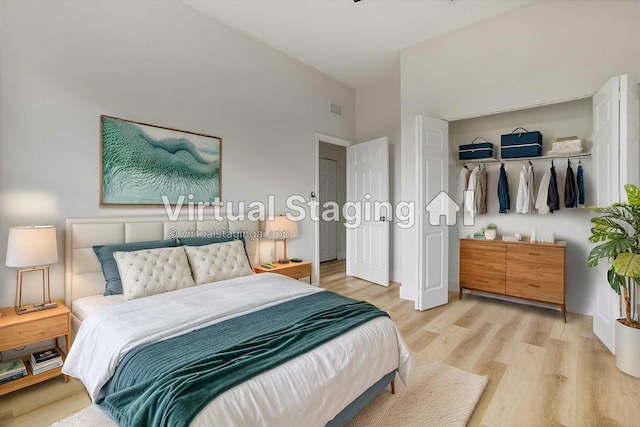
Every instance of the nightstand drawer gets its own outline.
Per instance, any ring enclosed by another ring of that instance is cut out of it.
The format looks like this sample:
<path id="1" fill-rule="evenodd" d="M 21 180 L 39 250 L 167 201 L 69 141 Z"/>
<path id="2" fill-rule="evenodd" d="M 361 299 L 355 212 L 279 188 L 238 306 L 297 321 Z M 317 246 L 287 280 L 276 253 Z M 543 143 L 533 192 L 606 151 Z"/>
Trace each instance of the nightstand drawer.
<path id="1" fill-rule="evenodd" d="M 280 274 L 296 279 L 298 279 L 311 276 L 311 265 L 309 264 L 307 265 L 299 266 L 293 267 L 293 266 L 276 272 Z"/>
<path id="2" fill-rule="evenodd" d="M 56 316 L 29 321 L 7 326 L 2 329 L 0 336 L 0 350 L 4 350 L 23 346 L 28 343 L 51 339 L 70 333 L 69 326 L 69 314 L 62 314 Z"/>

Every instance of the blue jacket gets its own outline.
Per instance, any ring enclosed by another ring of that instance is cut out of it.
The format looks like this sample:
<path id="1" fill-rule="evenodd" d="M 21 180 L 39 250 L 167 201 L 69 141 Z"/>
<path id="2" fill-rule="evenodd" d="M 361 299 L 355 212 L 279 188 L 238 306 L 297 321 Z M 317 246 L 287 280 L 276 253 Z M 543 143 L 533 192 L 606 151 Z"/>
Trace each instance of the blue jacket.
<path id="1" fill-rule="evenodd" d="M 499 213 L 506 214 L 510 207 L 510 203 L 508 183 L 507 176 L 506 172 L 504 168 L 504 164 L 502 164 L 500 170 L 500 174 L 498 184 L 499 211 Z"/>

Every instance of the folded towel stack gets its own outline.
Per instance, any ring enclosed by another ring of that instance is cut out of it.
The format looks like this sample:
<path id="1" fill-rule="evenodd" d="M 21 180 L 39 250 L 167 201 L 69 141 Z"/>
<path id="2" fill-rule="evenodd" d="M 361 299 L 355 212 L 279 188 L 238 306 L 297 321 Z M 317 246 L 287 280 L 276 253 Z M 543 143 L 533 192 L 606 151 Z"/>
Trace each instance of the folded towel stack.
<path id="1" fill-rule="evenodd" d="M 578 154 L 583 151 L 581 144 L 581 140 L 576 136 L 565 137 L 557 138 L 553 145 L 552 150 L 548 151 L 546 155 L 563 155 Z"/>

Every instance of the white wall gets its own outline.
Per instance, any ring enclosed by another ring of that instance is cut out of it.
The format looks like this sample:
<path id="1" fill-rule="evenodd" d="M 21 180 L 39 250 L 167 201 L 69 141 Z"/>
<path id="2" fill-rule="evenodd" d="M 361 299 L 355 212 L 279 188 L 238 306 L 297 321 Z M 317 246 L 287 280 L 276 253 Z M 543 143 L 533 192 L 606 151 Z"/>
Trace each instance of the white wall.
<path id="1" fill-rule="evenodd" d="M 342 207 L 346 201 L 346 147 L 320 142 L 319 145 L 319 155 L 321 159 L 329 159 L 336 161 L 336 202 Z M 337 239 L 336 243 L 337 251 L 337 259 L 346 259 L 346 228 L 340 211 L 340 220 L 337 225 Z"/>
<path id="2" fill-rule="evenodd" d="M 459 222 L 457 228 L 450 233 L 450 262 L 449 266 L 450 290 L 458 290 L 458 256 L 459 238 L 468 236 L 492 223 L 498 225 L 498 235 L 530 234 L 534 227 L 539 232 L 553 232 L 555 239 L 567 241 L 566 258 L 566 288 L 567 310 L 590 315 L 595 307 L 596 283 L 604 278 L 595 275 L 595 270 L 587 268 L 587 255 L 593 245 L 587 240 L 590 235 L 592 213 L 585 209 L 577 208 L 564 208 L 563 199 L 567 162 L 566 158 L 554 160 L 558 181 L 558 189 L 560 196 L 560 210 L 552 214 L 542 215 L 538 214 L 526 215 L 515 213 L 515 204 L 522 161 L 504 162 L 508 177 L 511 211 L 507 214 L 498 214 L 497 187 L 500 163 L 487 163 L 488 181 L 487 214 L 477 215 L 474 226 L 464 226 Z M 500 150 L 500 136 L 510 132 L 519 125 L 531 131 L 536 129 L 543 134 L 543 154 L 548 151 L 557 137 L 576 135 L 582 139 L 585 152 L 589 152 L 592 144 L 592 104 L 591 99 L 570 102 L 465 120 L 455 121 L 450 124 L 450 140 L 452 148 L 450 159 L 450 188 L 456 189 L 461 166 L 456 164 L 458 146 L 470 143 L 474 138 L 481 136 L 493 143 L 496 150 Z M 585 205 L 595 205 L 595 173 L 592 158 L 581 159 L 585 178 Z M 550 166 L 550 161 L 533 161 L 537 184 Z M 578 161 L 572 159 L 572 169 L 577 173 Z"/>
<path id="3" fill-rule="evenodd" d="M 315 132 L 355 140 L 355 90 L 293 59 L 176 1 L 42 1 L 1 1 L 0 6 L 0 244 L 0 259 L 5 260 L 8 225 L 51 224 L 57 226 L 60 262 L 52 268 L 53 295 L 63 297 L 64 231 L 66 217 L 159 214 L 162 208 L 108 208 L 99 206 L 100 170 L 100 138 L 99 115 L 104 114 L 147 123 L 218 136 L 223 140 L 222 177 L 222 199 L 228 201 L 266 201 L 268 193 L 276 196 L 276 214 L 284 212 L 286 196 L 296 193 L 308 197 L 315 185 Z M 290 252 L 307 259 L 313 259 L 315 243 L 313 224 L 308 219 L 300 227 L 300 237 L 289 242 Z M 1 265 L 0 276 L 5 286 L 0 287 L 0 306 L 13 305 L 14 296 L 15 270 Z M 330 101 L 343 106 L 343 118 L 329 112 Z"/>
<path id="4" fill-rule="evenodd" d="M 640 39 L 640 1 L 607 0 L 603 1 L 537 1 L 456 31 L 421 43 L 402 51 L 402 97 L 403 111 L 450 120 L 464 118 L 593 95 L 611 76 L 629 73 L 635 81 L 640 81 L 640 45 L 636 41 Z"/>
<path id="5" fill-rule="evenodd" d="M 537 1 L 459 30 L 418 44 L 401 52 L 401 112 L 402 198 L 408 201 L 415 200 L 414 135 L 414 116 L 425 115 L 451 120 L 478 116 L 589 96 L 598 90 L 611 76 L 629 73 L 635 81 L 640 81 L 640 44 L 634 42 L 640 39 L 640 2 L 614 1 Z M 417 261 L 415 257 L 405 256 L 402 260 L 403 281 L 400 292 L 402 298 L 415 299 Z M 403 231 L 402 246 L 406 254 L 415 253 L 417 245 L 416 233 L 412 230 Z"/>
<path id="6" fill-rule="evenodd" d="M 389 188 L 389 198 L 393 205 L 401 201 L 401 186 L 400 117 L 400 70 L 398 57 L 396 72 L 391 78 L 356 90 L 356 142 L 363 142 L 386 136 L 389 140 L 389 173 L 390 177 Z M 393 225 L 390 229 L 390 280 L 397 282 L 401 281 L 401 242 L 399 229 Z"/>

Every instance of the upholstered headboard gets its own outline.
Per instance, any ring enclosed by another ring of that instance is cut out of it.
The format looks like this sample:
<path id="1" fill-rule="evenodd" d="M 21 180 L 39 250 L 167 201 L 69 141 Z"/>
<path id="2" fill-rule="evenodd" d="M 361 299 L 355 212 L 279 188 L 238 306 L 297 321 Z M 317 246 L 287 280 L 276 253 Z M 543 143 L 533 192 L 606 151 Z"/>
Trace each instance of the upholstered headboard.
<path id="1" fill-rule="evenodd" d="M 152 217 L 77 218 L 71 218 L 66 221 L 65 299 L 67 306 L 71 308 L 74 300 L 82 297 L 104 293 L 105 283 L 100 264 L 92 248 L 95 245 L 102 245 L 167 239 L 193 236 L 197 232 L 202 233 L 228 231 L 234 232 L 245 231 L 246 247 L 252 266 L 258 263 L 257 259 L 259 255 L 258 240 L 249 235 L 258 231 L 258 221 L 231 221 L 226 218 L 221 220 L 191 221 L 185 220 L 169 221 L 166 216 Z"/>

